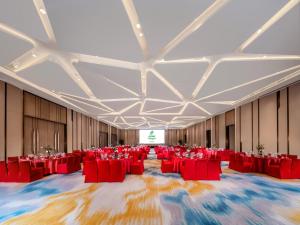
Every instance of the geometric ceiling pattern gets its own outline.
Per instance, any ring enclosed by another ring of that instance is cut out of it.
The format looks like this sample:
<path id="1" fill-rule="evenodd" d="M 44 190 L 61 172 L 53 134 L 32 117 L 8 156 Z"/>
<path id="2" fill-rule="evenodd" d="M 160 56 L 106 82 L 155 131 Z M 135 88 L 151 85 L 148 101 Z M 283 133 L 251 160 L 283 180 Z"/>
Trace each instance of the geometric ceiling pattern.
<path id="1" fill-rule="evenodd" d="M 253 0 L 249 1 L 217 0 L 163 0 L 113 0 L 109 1 L 93 0 L 2 0 L 0 10 L 0 72 L 6 76 L 40 92 L 53 98 L 58 102 L 105 122 L 120 128 L 183 128 L 223 112 L 280 87 L 299 80 L 300 70 L 300 0 Z"/>

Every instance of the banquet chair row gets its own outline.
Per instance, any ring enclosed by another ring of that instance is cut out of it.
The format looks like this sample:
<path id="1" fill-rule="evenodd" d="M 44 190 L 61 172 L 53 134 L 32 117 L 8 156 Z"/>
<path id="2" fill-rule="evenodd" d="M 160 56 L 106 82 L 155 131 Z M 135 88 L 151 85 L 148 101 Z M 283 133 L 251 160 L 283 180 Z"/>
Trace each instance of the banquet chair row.
<path id="1" fill-rule="evenodd" d="M 8 161 L 7 163 L 4 161 L 0 161 L 0 182 L 30 182 L 43 178 L 44 174 L 43 168 L 35 168 L 31 165 L 30 161 L 18 161 L 14 160 L 16 161 Z"/>
<path id="2" fill-rule="evenodd" d="M 230 156 L 229 168 L 241 172 L 250 172 L 263 173 L 268 175 L 274 177 L 281 179 L 300 179 L 300 159 L 298 159 L 296 155 L 280 155 L 277 157 L 273 157 L 269 156 L 261 157 L 249 156 L 242 152 L 240 153 L 236 153 Z"/>
<path id="3" fill-rule="evenodd" d="M 120 160 L 106 160 L 96 159 L 94 160 L 88 160 L 84 161 L 85 181 L 85 183 L 107 182 L 121 182 L 125 179 L 126 171 L 126 167 L 124 161 Z"/>
<path id="4" fill-rule="evenodd" d="M 186 159 L 182 162 L 180 170 L 182 178 L 185 180 L 220 180 L 221 167 L 220 166 L 220 160 L 218 159 Z"/>

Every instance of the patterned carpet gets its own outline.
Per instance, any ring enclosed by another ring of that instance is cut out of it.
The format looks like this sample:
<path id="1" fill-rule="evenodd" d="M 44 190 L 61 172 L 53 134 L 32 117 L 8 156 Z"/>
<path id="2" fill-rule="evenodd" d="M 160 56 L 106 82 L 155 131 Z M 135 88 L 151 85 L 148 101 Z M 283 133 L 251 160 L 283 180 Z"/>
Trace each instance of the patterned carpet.
<path id="1" fill-rule="evenodd" d="M 270 177 L 253 174 L 241 174 L 228 169 L 226 163 L 222 165 L 223 173 L 221 181 L 183 181 L 179 174 L 161 174 L 160 169 L 160 160 L 146 160 L 145 165 L 146 170 L 143 176 L 127 175 L 124 183 L 113 183 L 83 184 L 83 177 L 80 172 L 68 175 L 53 175 L 30 184 L 14 184 L 0 183 L 0 224 L 44 225 L 51 224 L 68 224 L 72 225 L 81 224 L 135 224 L 140 225 L 149 224 L 153 225 L 182 224 L 224 224 L 228 225 L 257 224 L 283 225 L 292 224 L 300 224 L 300 180 L 281 181 Z"/>

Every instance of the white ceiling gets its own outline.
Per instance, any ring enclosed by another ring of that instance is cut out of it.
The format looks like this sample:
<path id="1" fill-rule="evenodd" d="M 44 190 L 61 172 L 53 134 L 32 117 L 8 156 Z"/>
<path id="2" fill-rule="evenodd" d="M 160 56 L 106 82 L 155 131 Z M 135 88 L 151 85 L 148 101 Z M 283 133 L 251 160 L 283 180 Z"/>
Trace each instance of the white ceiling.
<path id="1" fill-rule="evenodd" d="M 34 89 L 40 94 L 96 118 L 121 128 L 182 128 L 233 108 L 245 102 L 300 79 L 300 0 L 253 0 L 249 1 L 239 0 L 162 0 L 28 0 L 2 0 L 0 4 L 0 72 L 9 78 L 24 84 L 25 89 Z"/>

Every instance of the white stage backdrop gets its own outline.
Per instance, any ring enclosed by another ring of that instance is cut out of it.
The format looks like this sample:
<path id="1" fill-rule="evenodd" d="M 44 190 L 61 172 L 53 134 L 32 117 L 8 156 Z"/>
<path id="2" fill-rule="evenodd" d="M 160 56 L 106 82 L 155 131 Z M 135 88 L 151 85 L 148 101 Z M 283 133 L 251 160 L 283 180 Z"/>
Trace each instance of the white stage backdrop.
<path id="1" fill-rule="evenodd" d="M 164 144 L 165 142 L 165 130 L 139 130 L 139 143 L 142 144 Z"/>

